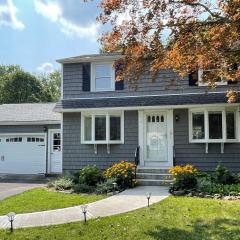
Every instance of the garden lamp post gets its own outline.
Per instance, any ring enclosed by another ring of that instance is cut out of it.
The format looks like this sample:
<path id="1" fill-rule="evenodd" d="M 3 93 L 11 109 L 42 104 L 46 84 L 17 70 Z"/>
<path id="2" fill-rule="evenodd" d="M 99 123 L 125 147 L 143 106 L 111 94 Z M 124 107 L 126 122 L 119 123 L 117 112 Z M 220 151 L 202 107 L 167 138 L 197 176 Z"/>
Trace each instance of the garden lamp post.
<path id="1" fill-rule="evenodd" d="M 115 182 L 113 182 L 113 194 L 116 194 L 117 183 Z"/>
<path id="2" fill-rule="evenodd" d="M 12 233 L 13 231 L 13 222 L 15 218 L 16 214 L 13 212 L 11 212 L 7 214 L 7 216 L 11 226 L 10 229 Z"/>
<path id="3" fill-rule="evenodd" d="M 87 215 L 86 217 L 87 211 L 87 205 L 82 205 L 81 207 L 83 215 L 84 215 L 84 221 L 86 224 L 87 219 Z"/>
<path id="4" fill-rule="evenodd" d="M 146 195 L 148 203 L 148 207 L 149 207 L 151 195 L 151 192 L 147 192 Z"/>

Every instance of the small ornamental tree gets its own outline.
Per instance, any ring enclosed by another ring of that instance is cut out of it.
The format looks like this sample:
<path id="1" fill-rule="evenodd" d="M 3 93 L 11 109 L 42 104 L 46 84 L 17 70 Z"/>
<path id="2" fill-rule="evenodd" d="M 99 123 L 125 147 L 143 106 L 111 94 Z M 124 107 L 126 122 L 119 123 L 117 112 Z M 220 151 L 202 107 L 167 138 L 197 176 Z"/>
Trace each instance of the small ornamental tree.
<path id="1" fill-rule="evenodd" d="M 124 56 L 122 59 L 124 73 L 132 84 L 137 84 L 146 63 L 150 64 L 150 69 L 154 80 L 159 70 L 170 68 L 178 72 L 181 77 L 185 76 L 189 73 L 197 71 L 199 68 L 206 69 L 214 69 L 216 70 L 204 75 L 204 81 L 211 87 L 215 87 L 216 83 L 220 78 L 226 81 L 237 81 L 240 77 L 240 71 L 238 64 L 240 61 L 240 0 L 131 0 L 102 0 L 100 4 L 102 11 L 98 19 L 101 23 L 105 24 L 110 23 L 113 29 L 103 35 L 101 39 L 104 51 L 109 52 L 118 52 Z M 227 92 L 228 102 L 234 102 L 237 100 L 237 89 L 232 88 Z"/>

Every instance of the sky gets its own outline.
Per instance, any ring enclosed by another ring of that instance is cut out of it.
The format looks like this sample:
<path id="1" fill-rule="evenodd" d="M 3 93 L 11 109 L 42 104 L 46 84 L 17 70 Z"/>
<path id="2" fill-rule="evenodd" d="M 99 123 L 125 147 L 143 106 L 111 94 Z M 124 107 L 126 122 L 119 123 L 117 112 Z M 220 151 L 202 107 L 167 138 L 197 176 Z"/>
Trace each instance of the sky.
<path id="1" fill-rule="evenodd" d="M 55 60 L 57 59 L 69 57 L 85 54 L 98 53 L 100 47 L 97 40 L 100 34 L 103 30 L 99 23 L 95 20 L 99 12 L 98 4 L 97 0 L 85 4 L 82 0 L 0 0 L 0 64 L 18 64 L 25 70 L 33 73 L 50 72 L 61 67 Z"/>

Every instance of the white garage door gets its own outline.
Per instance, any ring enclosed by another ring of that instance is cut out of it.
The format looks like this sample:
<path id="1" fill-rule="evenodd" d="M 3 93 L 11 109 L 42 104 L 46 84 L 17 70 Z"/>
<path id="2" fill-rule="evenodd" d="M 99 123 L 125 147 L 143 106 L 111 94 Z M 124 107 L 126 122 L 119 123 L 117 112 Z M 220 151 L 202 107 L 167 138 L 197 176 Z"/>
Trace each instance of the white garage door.
<path id="1" fill-rule="evenodd" d="M 23 135 L 9 136 L 0 136 L 0 173 L 9 174 L 44 174 L 46 167 L 46 148 L 45 144 L 46 144 L 44 135 L 35 135 L 27 136 Z"/>

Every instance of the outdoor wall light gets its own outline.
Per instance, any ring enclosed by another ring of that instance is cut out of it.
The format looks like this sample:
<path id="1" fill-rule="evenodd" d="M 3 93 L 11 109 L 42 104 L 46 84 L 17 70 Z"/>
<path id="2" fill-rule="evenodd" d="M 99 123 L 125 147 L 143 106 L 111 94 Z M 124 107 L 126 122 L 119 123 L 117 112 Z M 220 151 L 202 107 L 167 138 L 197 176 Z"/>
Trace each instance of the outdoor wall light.
<path id="1" fill-rule="evenodd" d="M 149 192 L 147 192 L 146 195 L 148 203 L 148 208 L 150 204 L 151 193 Z"/>
<path id="2" fill-rule="evenodd" d="M 11 212 L 7 214 L 8 219 L 11 225 L 10 229 L 12 233 L 13 231 L 13 222 L 15 218 L 16 214 L 13 212 Z"/>
<path id="3" fill-rule="evenodd" d="M 175 119 L 177 123 L 180 119 L 180 116 L 179 115 L 175 115 Z"/>
<path id="4" fill-rule="evenodd" d="M 86 224 L 87 218 L 86 216 L 87 212 L 87 205 L 82 205 L 81 207 L 83 215 L 84 215 L 84 221 Z"/>

